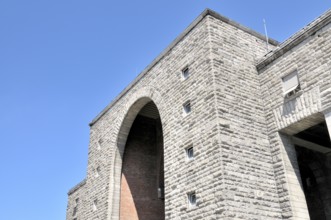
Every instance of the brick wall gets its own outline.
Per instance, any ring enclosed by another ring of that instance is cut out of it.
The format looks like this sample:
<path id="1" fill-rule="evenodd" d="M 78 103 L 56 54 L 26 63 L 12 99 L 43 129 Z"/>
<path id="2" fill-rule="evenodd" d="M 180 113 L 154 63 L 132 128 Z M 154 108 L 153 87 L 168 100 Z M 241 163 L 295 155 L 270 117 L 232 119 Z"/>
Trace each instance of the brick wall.
<path id="1" fill-rule="evenodd" d="M 158 178 L 158 151 L 157 147 L 164 147 L 157 144 L 157 135 L 156 120 L 139 116 L 137 116 L 129 134 L 124 155 L 122 171 L 121 186 L 120 213 L 120 219 L 125 220 L 133 220 L 137 219 L 152 220 L 156 219 L 160 220 L 164 219 L 164 201 L 158 198 L 158 187 L 159 189 Z"/>

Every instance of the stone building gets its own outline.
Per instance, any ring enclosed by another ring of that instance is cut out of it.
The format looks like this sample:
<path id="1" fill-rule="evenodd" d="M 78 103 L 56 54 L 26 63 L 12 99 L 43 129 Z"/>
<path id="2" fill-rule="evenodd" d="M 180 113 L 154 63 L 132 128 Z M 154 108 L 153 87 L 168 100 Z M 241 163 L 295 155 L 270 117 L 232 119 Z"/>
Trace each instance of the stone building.
<path id="1" fill-rule="evenodd" d="M 273 40 L 268 41 L 269 52 L 267 52 L 265 37 L 212 11 L 207 9 L 113 101 L 90 123 L 90 139 L 86 179 L 70 190 L 67 211 L 67 220 L 141 220 L 243 219 L 331 219 L 331 160 L 329 156 L 331 149 L 330 135 L 331 127 L 331 9 L 281 44 Z"/>

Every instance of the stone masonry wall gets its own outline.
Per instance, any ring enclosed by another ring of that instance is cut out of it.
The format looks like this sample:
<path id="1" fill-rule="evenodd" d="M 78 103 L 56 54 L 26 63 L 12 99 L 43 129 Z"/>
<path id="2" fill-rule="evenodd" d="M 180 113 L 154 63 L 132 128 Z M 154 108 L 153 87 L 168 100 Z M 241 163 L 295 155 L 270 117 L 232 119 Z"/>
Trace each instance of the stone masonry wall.
<path id="1" fill-rule="evenodd" d="M 208 89 L 209 85 L 212 80 L 210 72 L 210 65 L 207 60 L 209 50 L 208 45 L 208 32 L 205 19 L 203 19 L 174 47 L 142 77 L 108 110 L 91 126 L 91 131 L 86 185 L 84 186 L 85 196 L 89 201 L 83 207 L 78 219 L 118 219 L 118 212 L 113 210 L 112 198 L 118 195 L 112 193 L 119 187 L 119 182 L 113 182 L 114 172 L 118 165 L 113 163 L 114 158 L 117 153 L 119 132 L 125 122 L 128 111 L 139 111 L 133 104 L 142 98 L 147 97 L 154 101 L 160 112 L 164 136 L 165 174 L 166 219 L 173 219 L 181 213 L 183 208 L 187 208 L 186 199 L 187 190 L 192 190 L 192 185 L 187 189 L 185 175 L 178 167 L 185 165 L 185 148 L 188 143 L 199 143 L 199 141 L 208 139 L 208 133 L 202 137 L 197 135 L 199 131 L 193 131 L 194 124 L 204 125 L 209 123 L 213 118 L 205 112 L 210 112 L 213 107 L 213 100 L 205 100 L 205 106 L 198 107 L 196 104 L 197 100 L 203 100 L 212 94 Z M 182 104 L 189 100 L 192 104 L 192 113 L 184 117 L 182 113 Z M 189 65 L 190 75 L 186 81 L 181 78 L 181 70 Z M 97 210 L 92 210 L 92 204 L 95 199 L 99 200 Z M 74 201 L 74 196 L 69 196 L 69 205 Z M 99 166 L 100 173 L 96 176 L 96 171 Z M 207 133 L 217 132 L 211 130 Z M 197 146 L 197 156 L 199 151 Z"/>
<path id="2" fill-rule="evenodd" d="M 330 55 L 331 51 L 331 24 L 320 28 L 309 35 L 304 41 L 297 45 L 267 66 L 260 70 L 260 76 L 264 107 L 266 111 L 266 116 L 268 128 L 268 133 L 272 147 L 272 152 L 278 186 L 278 190 L 281 200 L 281 204 L 284 219 L 309 219 L 305 200 L 300 183 L 300 176 L 296 160 L 296 155 L 293 144 L 287 135 L 285 135 L 277 132 L 293 124 L 310 118 L 314 119 L 325 110 L 331 107 L 331 59 Z M 299 94 L 290 99 L 284 98 L 282 87 L 282 77 L 290 73 L 295 70 L 297 70 L 301 87 Z M 307 28 L 300 31 L 304 33 L 309 33 Z M 289 39 L 284 45 L 289 42 L 293 39 Z"/>
<path id="3" fill-rule="evenodd" d="M 218 202 L 223 210 L 218 214 L 216 219 L 281 219 L 278 194 L 275 182 L 270 146 L 267 134 L 264 113 L 260 91 L 259 77 L 257 73 L 255 65 L 256 61 L 266 53 L 266 46 L 265 41 L 258 39 L 243 31 L 227 25 L 216 19 L 211 18 L 209 24 L 212 47 L 212 63 L 215 80 L 215 84 L 216 95 L 215 100 L 217 108 L 216 117 L 217 127 L 219 134 L 218 140 L 219 144 L 219 158 L 218 169 L 221 169 L 223 174 L 222 184 L 218 186 L 219 196 L 221 198 Z M 273 48 L 271 44 L 269 48 Z"/>
<path id="4" fill-rule="evenodd" d="M 66 220 L 67 219 L 74 219 L 78 217 L 76 216 L 82 216 L 84 211 L 84 208 L 82 207 L 86 206 L 86 202 L 88 202 L 87 198 L 85 196 L 85 186 L 84 188 L 86 181 L 84 180 L 80 183 L 69 192 L 69 200 L 67 206 Z"/>
<path id="5" fill-rule="evenodd" d="M 266 126 L 264 110 L 261 106 L 263 102 L 260 90 L 259 77 L 255 68 L 255 61 L 264 54 L 265 42 L 257 35 L 238 25 L 234 25 L 226 19 L 212 13 L 205 13 L 196 20 L 171 48 L 163 54 L 161 59 L 154 62 L 114 101 L 91 124 L 91 129 L 86 182 L 69 196 L 67 220 L 75 219 L 70 215 L 77 196 L 85 198 L 75 218 L 80 219 L 104 220 L 119 219 L 119 201 L 120 175 L 125 142 L 135 116 L 147 101 L 153 101 L 157 107 L 161 117 L 164 139 L 165 203 L 165 219 L 261 219 L 282 219 L 275 177 L 273 159 L 268 137 L 270 128 Z M 197 205 L 193 207 L 188 206 L 187 194 L 193 192 L 197 195 Z M 193 145 L 194 159 L 189 161 L 186 157 L 185 149 Z M 188 114 L 183 114 L 183 104 L 190 100 L 192 111 Z M 187 66 L 190 73 L 188 79 L 183 79 L 181 72 Z"/>

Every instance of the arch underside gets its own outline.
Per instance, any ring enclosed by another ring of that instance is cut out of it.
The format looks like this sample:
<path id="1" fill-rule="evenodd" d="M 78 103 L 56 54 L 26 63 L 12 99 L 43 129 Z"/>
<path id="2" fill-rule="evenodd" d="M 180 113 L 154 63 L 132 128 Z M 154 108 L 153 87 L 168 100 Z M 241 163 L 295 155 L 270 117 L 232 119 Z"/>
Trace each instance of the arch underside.
<path id="1" fill-rule="evenodd" d="M 122 123 L 117 140 L 117 147 L 114 162 L 112 200 L 111 219 L 131 220 L 140 219 L 148 220 L 157 219 L 164 220 L 164 201 L 163 197 L 164 187 L 163 150 L 163 137 L 162 126 L 159 112 L 154 102 L 150 98 L 144 97 L 137 100 L 129 109 Z"/>

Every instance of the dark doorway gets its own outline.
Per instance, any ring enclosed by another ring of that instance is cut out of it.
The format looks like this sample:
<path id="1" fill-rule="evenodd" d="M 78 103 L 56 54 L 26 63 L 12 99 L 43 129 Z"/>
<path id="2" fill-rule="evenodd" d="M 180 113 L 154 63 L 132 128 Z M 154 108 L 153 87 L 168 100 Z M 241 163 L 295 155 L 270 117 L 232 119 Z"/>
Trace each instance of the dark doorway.
<path id="1" fill-rule="evenodd" d="M 293 138 L 296 150 L 297 158 L 301 177 L 303 190 L 305 195 L 310 217 L 311 220 L 326 220 L 331 219 L 331 162 L 330 164 L 331 143 L 326 124 L 323 122 L 314 126 L 313 126 L 298 133 Z"/>
<path id="2" fill-rule="evenodd" d="M 313 151 L 305 148 L 296 146 L 298 161 L 302 183 L 303 188 L 306 199 L 308 209 L 311 220 L 324 220 L 329 219 L 328 210 L 327 204 L 331 205 L 330 203 L 331 201 L 331 193 L 329 185 L 330 170 L 324 164 L 327 160 L 326 156 L 318 152 Z"/>
<path id="3" fill-rule="evenodd" d="M 123 220 L 164 220 L 164 180 L 163 155 L 163 136 L 160 118 L 157 108 L 153 102 L 148 102 L 142 109 L 137 116 L 133 123 L 129 134 L 127 140 L 124 153 L 122 167 L 120 206 L 120 219 Z"/>

